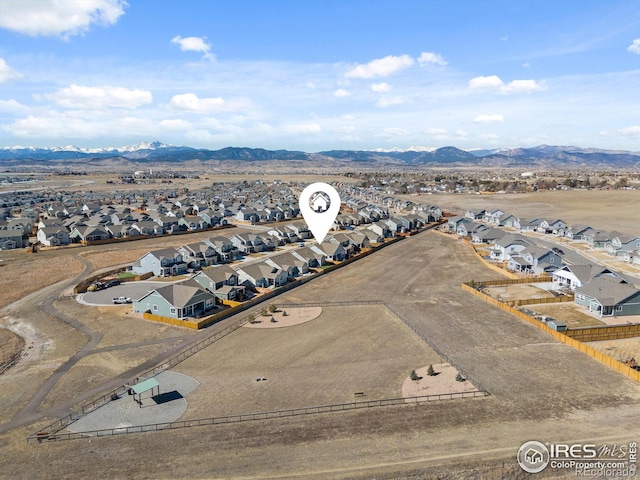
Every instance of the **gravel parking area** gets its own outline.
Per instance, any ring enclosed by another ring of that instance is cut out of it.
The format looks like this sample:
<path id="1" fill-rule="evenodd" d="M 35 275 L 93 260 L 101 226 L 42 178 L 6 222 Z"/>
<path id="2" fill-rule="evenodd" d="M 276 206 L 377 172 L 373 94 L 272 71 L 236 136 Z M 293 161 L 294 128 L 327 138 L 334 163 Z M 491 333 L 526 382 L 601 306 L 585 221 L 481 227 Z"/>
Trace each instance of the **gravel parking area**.
<path id="1" fill-rule="evenodd" d="M 88 292 L 78 295 L 76 298 L 80 303 L 97 306 L 113 305 L 112 299 L 121 296 L 129 297 L 134 301 L 140 298 L 153 289 L 168 285 L 170 282 L 139 281 L 141 282 L 128 282 L 102 290 L 93 292 Z"/>

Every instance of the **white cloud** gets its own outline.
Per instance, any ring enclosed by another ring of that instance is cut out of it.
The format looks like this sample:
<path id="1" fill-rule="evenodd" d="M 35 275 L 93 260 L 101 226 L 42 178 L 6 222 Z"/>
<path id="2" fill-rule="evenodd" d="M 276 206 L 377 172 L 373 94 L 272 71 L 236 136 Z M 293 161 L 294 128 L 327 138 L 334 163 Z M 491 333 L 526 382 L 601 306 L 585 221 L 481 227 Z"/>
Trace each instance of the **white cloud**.
<path id="1" fill-rule="evenodd" d="M 387 83 L 384 82 L 380 83 L 375 83 L 371 85 L 371 89 L 373 92 L 380 93 L 384 93 L 388 92 L 393 88 Z"/>
<path id="2" fill-rule="evenodd" d="M 319 124 L 312 123 L 307 123 L 303 124 L 289 124 L 284 126 L 285 133 L 292 134 L 303 134 L 320 133 L 322 130 Z"/>
<path id="3" fill-rule="evenodd" d="M 335 96 L 338 97 L 346 97 L 351 95 L 351 92 L 348 91 L 344 89 L 337 89 L 334 93 Z"/>
<path id="4" fill-rule="evenodd" d="M 440 128 L 428 128 L 425 132 L 429 135 L 434 139 L 443 141 L 447 140 L 458 140 L 466 138 L 469 134 L 467 132 L 461 129 L 456 130 L 454 133 L 449 133 L 446 129 Z"/>
<path id="5" fill-rule="evenodd" d="M 396 105 L 404 104 L 406 101 L 406 99 L 402 97 L 385 97 L 380 99 L 376 102 L 376 106 L 379 107 L 383 108 L 391 106 Z"/>
<path id="6" fill-rule="evenodd" d="M 426 131 L 427 134 L 432 135 L 446 135 L 447 131 L 445 129 L 439 128 L 428 128 Z"/>
<path id="7" fill-rule="evenodd" d="M 160 122 L 160 126 L 168 130 L 177 130 L 177 131 L 190 129 L 193 125 L 191 123 L 185 120 L 179 119 L 165 119 Z"/>
<path id="8" fill-rule="evenodd" d="M 531 92 L 544 90 L 544 86 L 534 80 L 514 80 L 500 88 L 500 92 L 505 94 L 520 93 L 531 93 Z"/>
<path id="9" fill-rule="evenodd" d="M 375 136 L 390 138 L 389 137 L 405 136 L 410 134 L 411 132 L 405 129 L 396 127 L 391 127 L 393 128 L 386 128 L 379 134 Z"/>
<path id="10" fill-rule="evenodd" d="M 544 85 L 541 84 L 534 80 L 514 80 L 506 84 L 498 76 L 492 75 L 494 76 L 481 76 L 471 79 L 468 84 L 472 90 L 497 89 L 501 93 L 505 94 L 524 93 L 531 93 L 531 92 L 544 90 Z"/>
<path id="11" fill-rule="evenodd" d="M 177 110 L 186 111 L 203 114 L 223 110 L 226 102 L 221 97 L 205 98 L 200 98 L 193 93 L 187 93 L 173 96 L 169 104 L 170 107 Z"/>
<path id="12" fill-rule="evenodd" d="M 67 39 L 71 36 L 87 32 L 92 24 L 107 26 L 115 24 L 120 16 L 124 14 L 124 8 L 129 5 L 123 0 L 40 0 L 36 1 L 14 0 L 2 0 L 0 20 L 0 27 L 31 36 L 60 36 Z"/>
<path id="13" fill-rule="evenodd" d="M 613 131 L 604 131 L 600 132 L 601 136 L 616 137 L 624 137 L 633 138 L 640 137 L 640 126 L 633 126 Z"/>
<path id="14" fill-rule="evenodd" d="M 483 115 L 480 115 L 476 116 L 473 120 L 474 123 L 496 123 L 503 122 L 504 120 L 504 116 L 499 114 L 487 114 Z"/>
<path id="15" fill-rule="evenodd" d="M 345 78 L 361 78 L 366 79 L 380 77 L 387 77 L 398 71 L 408 67 L 414 64 L 414 60 L 409 55 L 391 56 L 373 60 L 366 64 L 357 65 L 345 73 Z"/>
<path id="16" fill-rule="evenodd" d="M 67 140 L 75 138 L 85 139 L 102 138 L 107 131 L 110 137 L 130 137 L 133 131 L 136 136 L 147 136 L 158 132 L 150 119 L 144 118 L 117 115 L 109 116 L 96 115 L 88 117 L 81 111 L 70 110 L 62 112 L 50 111 L 43 115 L 29 115 L 10 124 L 1 125 L 1 128 L 19 138 L 34 138 L 63 139 Z"/>
<path id="17" fill-rule="evenodd" d="M 422 52 L 418 59 L 418 63 L 422 66 L 430 65 L 445 66 L 448 62 L 444 60 L 444 58 L 439 54 L 431 52 Z"/>
<path id="18" fill-rule="evenodd" d="M 503 81 L 497 76 L 493 75 L 494 76 L 482 76 L 476 77 L 470 80 L 468 84 L 471 89 L 480 89 L 493 88 L 500 87 L 504 85 Z"/>
<path id="19" fill-rule="evenodd" d="M 67 108 L 80 108 L 97 109 L 110 107 L 129 108 L 135 108 L 152 102 L 152 96 L 151 91 L 135 89 L 129 89 L 122 87 L 105 86 L 101 87 L 92 87 L 73 84 L 68 87 L 61 89 L 56 92 L 43 95 L 47 99 L 53 101 L 60 106 Z"/>
<path id="20" fill-rule="evenodd" d="M 13 79 L 21 78 L 23 75 L 9 67 L 4 59 L 0 57 L 0 84 L 1 84 Z"/>
<path id="21" fill-rule="evenodd" d="M 213 140 L 214 136 L 208 130 L 204 129 L 197 129 L 186 132 L 185 136 L 190 140 L 201 142 L 208 142 Z"/>
<path id="22" fill-rule="evenodd" d="M 352 133 L 357 129 L 353 126 L 346 125 L 344 126 L 339 126 L 332 129 L 333 132 L 342 133 Z"/>
<path id="23" fill-rule="evenodd" d="M 640 38 L 638 39 L 633 40 L 632 44 L 627 47 L 627 50 L 632 53 L 640 55 Z"/>
<path id="24" fill-rule="evenodd" d="M 193 51 L 202 53 L 203 57 L 211 61 L 215 61 L 215 55 L 211 53 L 211 45 L 206 42 L 206 37 L 186 37 L 184 38 L 179 35 L 177 35 L 170 41 L 179 45 L 182 51 Z"/>
<path id="25" fill-rule="evenodd" d="M 14 114 L 25 113 L 28 109 L 28 107 L 20 103 L 14 99 L 7 100 L 0 100 L 0 111 L 6 114 Z"/>

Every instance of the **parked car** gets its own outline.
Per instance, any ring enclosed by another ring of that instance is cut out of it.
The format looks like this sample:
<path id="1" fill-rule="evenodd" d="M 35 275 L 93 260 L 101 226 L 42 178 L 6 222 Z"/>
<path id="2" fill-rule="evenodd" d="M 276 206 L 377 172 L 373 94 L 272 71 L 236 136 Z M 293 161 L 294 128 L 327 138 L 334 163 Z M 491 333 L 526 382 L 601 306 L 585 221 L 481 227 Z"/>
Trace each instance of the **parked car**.
<path id="1" fill-rule="evenodd" d="M 108 288 L 122 284 L 120 280 L 112 280 L 107 283 L 106 288 Z"/>
<path id="2" fill-rule="evenodd" d="M 87 289 L 87 291 L 98 291 L 107 288 L 106 284 L 102 282 L 94 282 L 96 283 L 92 283 Z"/>
<path id="3" fill-rule="evenodd" d="M 559 255 L 564 255 L 564 254 L 563 250 L 559 249 L 561 248 L 555 247 L 551 250 L 554 252 Z"/>
<path id="4" fill-rule="evenodd" d="M 113 303 L 116 304 L 127 304 L 132 303 L 132 299 L 129 297 L 124 296 L 120 296 L 120 297 L 113 298 Z"/>

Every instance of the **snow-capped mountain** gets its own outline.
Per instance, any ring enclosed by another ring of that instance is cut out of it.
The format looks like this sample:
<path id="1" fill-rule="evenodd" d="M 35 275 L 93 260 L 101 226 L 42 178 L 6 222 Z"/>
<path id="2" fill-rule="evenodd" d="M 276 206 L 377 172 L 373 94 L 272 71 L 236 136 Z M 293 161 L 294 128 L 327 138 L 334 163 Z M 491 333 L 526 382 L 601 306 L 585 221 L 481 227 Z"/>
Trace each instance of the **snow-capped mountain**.
<path id="1" fill-rule="evenodd" d="M 503 148 L 479 150 L 462 150 L 452 146 L 447 146 L 435 149 L 430 147 L 418 147 L 366 150 L 334 150 L 311 153 L 296 151 L 240 147 L 228 147 L 216 150 L 198 149 L 186 146 L 173 146 L 154 141 L 128 146 L 87 149 L 71 145 L 49 148 L 21 147 L 0 147 L 0 162 L 11 165 L 28 163 L 73 162 L 80 165 L 85 162 L 113 159 L 137 162 L 177 163 L 187 161 L 239 161 L 243 162 L 286 161 L 330 161 L 344 163 L 365 163 L 373 165 L 431 165 L 501 167 L 540 167 L 577 168 L 603 166 L 610 167 L 636 167 L 640 165 L 640 152 L 606 150 L 594 148 L 583 148 L 572 146 L 556 146 L 542 145 L 534 147 Z"/>

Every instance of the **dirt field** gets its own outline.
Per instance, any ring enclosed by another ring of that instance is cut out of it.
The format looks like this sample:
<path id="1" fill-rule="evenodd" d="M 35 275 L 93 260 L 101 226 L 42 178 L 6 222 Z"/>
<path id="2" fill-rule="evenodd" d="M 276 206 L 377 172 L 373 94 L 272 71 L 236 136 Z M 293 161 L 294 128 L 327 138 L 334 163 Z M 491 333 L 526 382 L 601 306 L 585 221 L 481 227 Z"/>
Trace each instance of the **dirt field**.
<path id="1" fill-rule="evenodd" d="M 521 194 L 487 195 L 456 195 L 452 194 L 413 196 L 403 197 L 414 202 L 434 204 L 446 210 L 463 214 L 468 209 L 502 209 L 506 212 L 526 218 L 560 218 L 570 225 L 578 223 L 589 225 L 597 229 L 618 231 L 631 234 L 640 234 L 640 225 L 635 216 L 628 213 L 635 211 L 640 200 L 640 191 L 634 190 L 573 190 L 571 191 L 544 191 Z"/>
<path id="2" fill-rule="evenodd" d="M 76 258 L 74 249 L 63 253 L 51 251 L 34 254 L 28 254 L 25 250 L 0 252 L 0 258 L 4 261 L 0 263 L 0 307 L 5 306 L 27 295 L 44 287 L 72 277 L 82 272 L 84 266 L 82 262 Z"/>
<path id="3" fill-rule="evenodd" d="M 581 353 L 559 343 L 535 328 L 460 290 L 462 281 L 496 278 L 496 274 L 482 265 L 462 242 L 427 232 L 399 242 L 344 268 L 318 278 L 278 298 L 281 304 L 383 299 L 492 394 L 488 397 L 228 425 L 79 441 L 25 445 L 25 438 L 46 421 L 2 435 L 3 455 L 0 459 L 0 472 L 8 478 L 84 478 L 97 476 L 112 478 L 266 478 L 271 477 L 314 478 L 458 478 L 466 472 L 469 478 L 525 478 L 515 464 L 515 452 L 524 441 L 534 439 L 546 442 L 574 440 L 614 443 L 635 440 L 640 429 L 640 386 Z M 320 318 L 292 328 L 256 330 L 242 329 L 222 341 L 201 352 L 216 356 L 225 351 L 218 368 L 233 373 L 233 361 L 244 362 L 244 351 L 253 349 L 264 338 L 282 338 L 274 346 L 285 356 L 300 346 L 290 336 L 295 330 L 318 328 Z M 302 336 L 301 342 L 316 345 L 315 358 L 322 359 L 325 351 L 352 340 L 338 336 L 333 344 L 327 337 Z M 24 368 L 24 393 L 8 398 L 0 383 L 0 408 L 11 410 L 5 401 L 18 402 L 39 379 Z M 194 365 L 192 376 L 215 371 L 216 366 Z M 276 356 L 262 355 L 266 366 L 278 367 Z M 335 368 L 314 362 L 306 363 L 308 369 Z M 66 329 L 46 335 L 63 340 Z M 200 408 L 215 402 L 215 397 L 200 400 Z M 254 344 L 236 344 L 242 337 L 255 339 Z M 37 328 L 46 328 L 46 322 L 37 320 Z M 347 359 L 354 352 L 339 352 Z M 38 318 L 36 306 L 30 313 Z M 371 338 L 381 340 L 379 332 Z"/>
<path id="4" fill-rule="evenodd" d="M 22 337 L 5 328 L 0 328 L 0 366 L 13 359 L 16 355 L 20 353 L 24 347 L 25 343 Z"/>
<path id="5" fill-rule="evenodd" d="M 236 413 L 253 412 L 352 402 L 356 392 L 366 393 L 359 401 L 402 397 L 402 382 L 416 365 L 442 362 L 438 355 L 381 305 L 340 307 L 325 306 L 319 316 L 310 322 L 285 328 L 264 329 L 242 328 L 219 342 L 212 348 L 205 349 L 179 365 L 175 370 L 192 376 L 202 385 L 189 396 L 188 418 L 204 418 Z M 266 381 L 255 382 L 256 377 L 265 377 Z"/>
<path id="6" fill-rule="evenodd" d="M 553 295 L 547 291 L 532 284 L 517 284 L 515 285 L 493 286 L 484 287 L 483 291 L 489 295 L 501 301 L 512 301 L 522 299 L 530 299 L 553 298 Z"/>
<path id="7" fill-rule="evenodd" d="M 640 337 L 633 338 L 593 342 L 587 344 L 595 349 L 613 357 L 620 361 L 626 361 L 633 357 L 638 362 L 640 362 Z"/>

